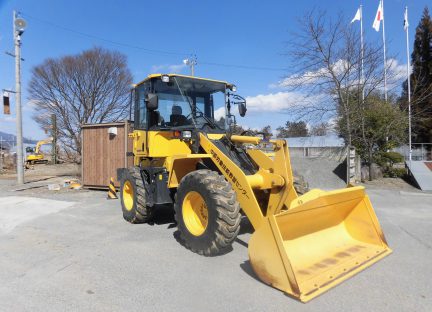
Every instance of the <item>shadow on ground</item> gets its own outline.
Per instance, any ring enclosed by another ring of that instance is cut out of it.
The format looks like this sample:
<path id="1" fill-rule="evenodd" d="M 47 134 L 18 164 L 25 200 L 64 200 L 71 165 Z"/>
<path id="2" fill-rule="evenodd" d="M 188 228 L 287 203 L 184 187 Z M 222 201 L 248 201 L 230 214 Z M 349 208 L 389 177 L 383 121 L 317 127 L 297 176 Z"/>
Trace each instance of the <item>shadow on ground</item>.
<path id="1" fill-rule="evenodd" d="M 152 220 L 148 223 L 151 225 L 164 225 L 168 224 L 168 228 L 172 228 L 177 226 L 174 216 L 174 212 L 173 205 L 157 205 L 154 209 L 154 214 Z"/>
<path id="2" fill-rule="evenodd" d="M 346 182 L 347 174 L 347 163 L 345 159 L 342 163 L 338 164 L 336 168 L 333 171 L 334 174 L 339 177 L 342 181 Z"/>
<path id="3" fill-rule="evenodd" d="M 173 205 L 158 205 L 154 211 L 154 215 L 152 219 L 148 224 L 151 225 L 168 225 L 167 228 L 169 229 L 177 227 L 177 223 L 175 219 Z M 243 216 L 242 217 L 240 225 L 240 229 L 238 235 L 249 234 L 253 233 L 254 231 L 253 227 L 247 217 Z M 191 249 L 181 236 L 179 231 L 177 229 L 173 234 L 174 238 L 182 245 L 187 249 Z M 248 249 L 248 243 L 241 239 L 237 237 L 235 240 L 235 242 Z M 219 255 L 223 255 L 233 250 L 231 246 L 229 248 Z"/>
<path id="4" fill-rule="evenodd" d="M 240 225 L 240 230 L 238 234 L 240 235 L 245 234 L 252 234 L 254 231 L 253 227 L 249 220 L 246 216 L 242 216 L 241 222 Z"/>
<path id="5" fill-rule="evenodd" d="M 257 281 L 258 281 L 263 284 L 265 284 L 258 278 L 253 269 L 251 265 L 249 260 L 247 260 L 240 264 L 240 268 L 247 274 Z"/>

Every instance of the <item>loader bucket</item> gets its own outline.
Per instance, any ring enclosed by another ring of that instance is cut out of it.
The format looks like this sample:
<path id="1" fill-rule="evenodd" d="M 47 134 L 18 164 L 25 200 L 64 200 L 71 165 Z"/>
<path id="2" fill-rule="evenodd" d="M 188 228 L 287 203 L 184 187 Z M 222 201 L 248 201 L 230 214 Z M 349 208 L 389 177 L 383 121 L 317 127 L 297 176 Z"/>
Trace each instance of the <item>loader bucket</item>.
<path id="1" fill-rule="evenodd" d="M 363 187 L 354 187 L 345 189 L 327 192 L 319 190 L 313 190 L 299 197 L 291 203 L 288 210 L 284 210 L 275 215 L 266 216 L 261 225 L 252 236 L 249 242 L 249 256 L 251 264 L 255 272 L 262 281 L 302 301 L 306 302 L 343 281 L 390 254 L 391 250 L 388 246 L 368 197 L 365 193 Z"/>

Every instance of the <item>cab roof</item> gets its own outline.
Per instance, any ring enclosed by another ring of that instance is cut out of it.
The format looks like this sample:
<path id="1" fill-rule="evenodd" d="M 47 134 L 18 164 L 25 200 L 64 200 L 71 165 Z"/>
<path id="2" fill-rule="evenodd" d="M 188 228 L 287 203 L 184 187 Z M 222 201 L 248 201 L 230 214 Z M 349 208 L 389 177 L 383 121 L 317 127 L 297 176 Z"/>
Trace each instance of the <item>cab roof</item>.
<path id="1" fill-rule="evenodd" d="M 212 82 L 222 83 L 228 86 L 232 86 L 232 84 L 225 81 L 216 80 L 212 79 L 204 78 L 193 76 L 184 75 L 176 74 L 164 74 L 158 73 L 156 74 L 152 74 L 148 75 L 145 79 L 136 84 L 133 85 L 133 87 L 136 87 L 150 80 L 155 78 L 159 78 L 164 75 L 166 75 L 170 77 L 176 77 L 191 78 L 191 79 L 207 81 Z"/>

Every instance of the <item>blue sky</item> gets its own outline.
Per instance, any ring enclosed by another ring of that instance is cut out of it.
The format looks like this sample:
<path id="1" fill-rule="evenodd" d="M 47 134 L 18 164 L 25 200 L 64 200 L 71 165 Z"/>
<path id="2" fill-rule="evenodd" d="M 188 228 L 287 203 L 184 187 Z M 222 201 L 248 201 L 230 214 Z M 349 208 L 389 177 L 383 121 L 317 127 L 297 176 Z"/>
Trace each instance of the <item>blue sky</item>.
<path id="1" fill-rule="evenodd" d="M 0 88 L 14 88 L 14 59 L 3 52 L 13 50 L 12 33 L 12 10 L 21 11 L 29 26 L 23 36 L 22 55 L 26 61 L 22 63 L 24 136 L 38 139 L 46 136 L 31 119 L 33 113 L 26 90 L 31 68 L 48 58 L 78 53 L 95 46 L 101 46 L 119 51 L 127 55 L 130 68 L 135 81 L 139 81 L 153 71 L 168 72 L 173 68 L 184 74 L 189 72 L 187 68 L 181 66 L 182 60 L 192 53 L 197 55 L 196 75 L 229 81 L 238 85 L 238 93 L 249 98 L 254 107 L 240 123 L 257 129 L 268 124 L 275 128 L 293 117 L 278 111 L 278 105 L 270 105 L 279 99 L 278 94 L 283 96 L 285 91 L 271 87 L 289 73 L 287 69 L 292 61 L 284 55 L 290 32 L 295 31 L 298 26 L 297 20 L 307 11 L 315 7 L 320 7 L 335 15 L 341 10 L 351 20 L 359 5 L 360 1 L 332 1 L 326 2 L 314 0 L 292 1 L 223 1 L 115 1 L 111 0 L 99 1 L 24 0 L 10 1 L 0 0 Z M 397 0 L 385 0 L 385 20 L 389 54 L 396 55 L 400 66 L 406 63 L 404 34 L 402 26 L 404 6 L 408 5 L 410 12 L 410 39 L 412 44 L 414 31 L 423 10 L 430 0 L 403 1 Z M 381 34 L 372 30 L 372 24 L 378 4 L 378 0 L 363 1 L 365 34 L 368 39 L 379 42 Z M 0 111 L 0 131 L 15 133 L 14 113 L 15 107 L 12 99 L 12 116 L 6 116 Z M 212 65 L 208 63 L 230 64 L 266 68 L 262 70 Z M 171 53 L 157 53 L 131 47 L 135 46 Z M 126 44 L 122 47 L 97 38 L 102 38 Z M 86 33 L 95 37 L 88 37 L 78 33 Z M 62 28 L 72 29 L 73 33 Z"/>

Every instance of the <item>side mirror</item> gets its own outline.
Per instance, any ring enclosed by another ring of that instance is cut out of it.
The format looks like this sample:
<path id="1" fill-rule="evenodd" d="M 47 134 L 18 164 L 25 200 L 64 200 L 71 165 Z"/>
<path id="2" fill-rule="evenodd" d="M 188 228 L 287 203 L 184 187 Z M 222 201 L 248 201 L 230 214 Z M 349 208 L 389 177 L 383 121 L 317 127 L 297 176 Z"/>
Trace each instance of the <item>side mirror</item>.
<path id="1" fill-rule="evenodd" d="M 147 109 L 152 110 L 157 110 L 158 108 L 158 98 L 157 94 L 153 93 L 148 93 L 146 96 L 145 100 Z"/>
<path id="2" fill-rule="evenodd" d="M 244 117 L 246 113 L 247 109 L 246 107 L 246 103 L 244 102 L 240 102 L 238 105 L 239 115 L 242 117 Z"/>

